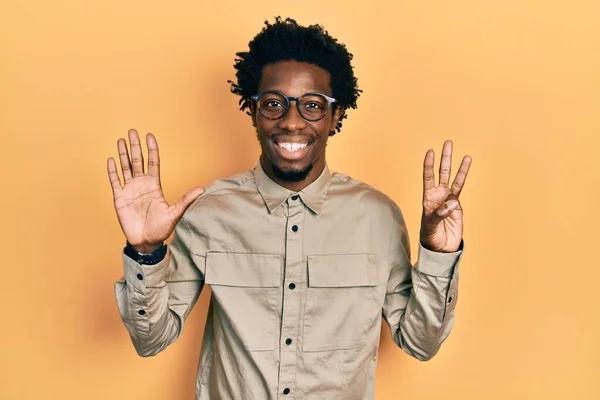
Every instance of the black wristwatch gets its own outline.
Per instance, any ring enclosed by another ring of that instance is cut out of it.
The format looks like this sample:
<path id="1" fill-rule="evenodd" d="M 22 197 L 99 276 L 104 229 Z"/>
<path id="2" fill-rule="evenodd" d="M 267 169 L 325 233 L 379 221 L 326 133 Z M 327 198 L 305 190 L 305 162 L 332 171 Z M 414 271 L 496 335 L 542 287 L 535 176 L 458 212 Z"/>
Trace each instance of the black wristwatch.
<path id="1" fill-rule="evenodd" d="M 167 248 L 166 243 L 151 253 L 146 254 L 140 253 L 127 241 L 124 251 L 126 255 L 140 264 L 149 265 L 153 265 L 158 263 L 163 260 L 166 254 Z"/>

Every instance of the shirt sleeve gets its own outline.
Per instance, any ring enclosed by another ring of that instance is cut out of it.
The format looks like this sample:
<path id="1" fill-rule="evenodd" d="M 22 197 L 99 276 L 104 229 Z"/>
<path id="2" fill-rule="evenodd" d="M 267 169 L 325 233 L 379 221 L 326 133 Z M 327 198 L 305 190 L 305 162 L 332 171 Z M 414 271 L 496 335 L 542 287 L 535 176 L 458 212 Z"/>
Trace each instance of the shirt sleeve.
<path id="1" fill-rule="evenodd" d="M 123 253 L 124 277 L 115 283 L 115 295 L 120 316 L 130 336 L 137 353 L 142 357 L 154 356 L 176 340 L 181 333 L 186 319 L 199 296 L 204 283 L 203 275 L 198 267 L 198 261 L 204 259 L 190 252 L 191 234 L 184 218 L 177 225 L 166 258 L 154 265 L 142 265 Z"/>
<path id="2" fill-rule="evenodd" d="M 388 255 L 390 271 L 383 308 L 383 316 L 390 328 L 393 339 L 397 345 L 410 355 L 422 361 L 430 360 L 438 351 L 452 329 L 457 298 L 459 264 L 463 254 L 464 242 L 462 240 L 458 251 L 450 253 L 441 253 L 428 250 L 419 243 L 417 263 L 412 267 L 409 240 L 403 217 L 399 209 L 394 206 L 395 216 L 391 231 Z"/>

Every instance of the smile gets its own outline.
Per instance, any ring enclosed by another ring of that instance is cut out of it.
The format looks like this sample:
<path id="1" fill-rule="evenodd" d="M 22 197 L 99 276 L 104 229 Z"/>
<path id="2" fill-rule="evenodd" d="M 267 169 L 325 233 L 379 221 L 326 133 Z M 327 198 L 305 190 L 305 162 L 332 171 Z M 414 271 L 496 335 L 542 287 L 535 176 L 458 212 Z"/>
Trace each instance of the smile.
<path id="1" fill-rule="evenodd" d="M 296 152 L 308 146 L 308 143 L 299 143 L 283 142 L 277 143 L 279 142 L 275 142 L 276 145 L 288 151 L 289 152 Z"/>

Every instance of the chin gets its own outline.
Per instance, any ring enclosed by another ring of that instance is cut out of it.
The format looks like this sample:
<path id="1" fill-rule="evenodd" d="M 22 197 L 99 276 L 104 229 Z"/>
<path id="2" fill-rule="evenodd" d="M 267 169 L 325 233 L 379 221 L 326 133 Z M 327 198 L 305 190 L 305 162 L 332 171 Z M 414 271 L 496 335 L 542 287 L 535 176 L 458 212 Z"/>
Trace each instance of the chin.
<path id="1" fill-rule="evenodd" d="M 313 168 L 313 164 L 310 164 L 304 167 L 299 166 L 297 167 L 292 166 L 290 167 L 285 167 L 272 163 L 271 168 L 274 174 L 280 179 L 285 181 L 294 182 L 300 182 L 304 180 L 309 174 Z"/>

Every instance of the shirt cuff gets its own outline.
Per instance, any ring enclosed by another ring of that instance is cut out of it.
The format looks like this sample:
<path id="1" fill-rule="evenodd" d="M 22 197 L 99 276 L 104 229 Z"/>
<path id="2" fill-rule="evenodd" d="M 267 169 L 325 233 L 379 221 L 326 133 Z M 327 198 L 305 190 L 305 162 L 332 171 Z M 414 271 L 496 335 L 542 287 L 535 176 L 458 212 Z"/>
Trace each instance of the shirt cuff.
<path id="1" fill-rule="evenodd" d="M 168 270 L 168 262 L 169 256 L 165 256 L 162 261 L 154 265 L 148 265 L 140 264 L 124 253 L 122 255 L 123 260 L 125 280 L 135 288 L 141 292 L 145 292 L 145 287 L 154 287 L 161 286 L 166 281 Z"/>
<path id="2" fill-rule="evenodd" d="M 419 240 L 418 259 L 415 268 L 420 272 L 427 275 L 441 277 L 448 277 L 452 276 L 454 269 L 458 264 L 463 254 L 464 244 L 464 240 L 461 240 L 460 246 L 456 252 L 447 253 L 431 251 L 422 246 Z"/>

